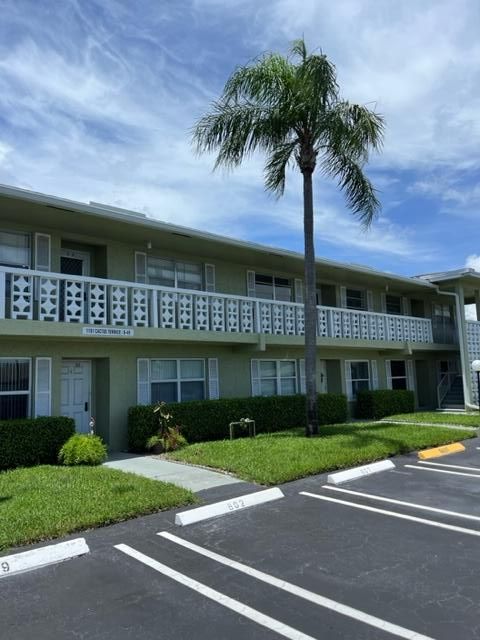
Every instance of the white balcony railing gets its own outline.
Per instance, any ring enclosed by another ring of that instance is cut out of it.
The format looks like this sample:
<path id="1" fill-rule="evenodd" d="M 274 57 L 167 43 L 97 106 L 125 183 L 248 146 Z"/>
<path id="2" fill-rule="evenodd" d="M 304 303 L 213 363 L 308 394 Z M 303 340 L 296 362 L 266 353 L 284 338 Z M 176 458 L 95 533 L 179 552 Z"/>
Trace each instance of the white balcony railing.
<path id="1" fill-rule="evenodd" d="M 225 294 L 167 288 L 128 282 L 19 269 L 0 267 L 0 318 L 35 320 L 54 322 L 81 323 L 119 327 L 147 327 L 242 333 L 258 333 L 297 336 L 304 335 L 304 310 L 302 304 L 266 300 Z M 325 307 L 317 307 L 317 330 L 320 337 L 426 343 L 433 343 L 431 320 L 426 319 Z"/>

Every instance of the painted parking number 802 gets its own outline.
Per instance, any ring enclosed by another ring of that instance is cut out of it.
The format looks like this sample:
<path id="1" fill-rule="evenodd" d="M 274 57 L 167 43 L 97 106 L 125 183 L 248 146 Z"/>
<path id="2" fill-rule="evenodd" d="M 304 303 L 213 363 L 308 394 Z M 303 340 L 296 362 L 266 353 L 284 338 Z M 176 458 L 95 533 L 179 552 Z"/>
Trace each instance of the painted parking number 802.
<path id="1" fill-rule="evenodd" d="M 245 506 L 245 502 L 241 499 L 237 500 L 233 500 L 233 501 L 228 503 L 228 508 L 231 512 L 232 511 L 246 507 Z"/>
<path id="2" fill-rule="evenodd" d="M 5 562 L 2 562 L 0 565 L 3 574 L 4 573 L 8 573 L 10 570 L 10 568 L 9 563 Z"/>

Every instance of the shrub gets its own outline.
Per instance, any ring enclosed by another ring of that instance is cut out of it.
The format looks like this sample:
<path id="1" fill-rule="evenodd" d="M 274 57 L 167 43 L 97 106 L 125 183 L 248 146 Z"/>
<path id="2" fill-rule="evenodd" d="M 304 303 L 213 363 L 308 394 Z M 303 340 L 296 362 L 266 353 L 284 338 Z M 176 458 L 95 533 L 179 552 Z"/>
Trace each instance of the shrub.
<path id="1" fill-rule="evenodd" d="M 228 438 L 229 423 L 247 417 L 256 420 L 256 433 L 277 431 L 303 425 L 305 421 L 305 397 L 301 395 L 285 396 L 257 397 L 194 401 L 168 405 L 168 410 L 174 413 L 176 422 L 181 425 L 182 432 L 189 443 Z M 131 451 L 144 451 L 148 439 L 159 431 L 153 405 L 142 405 L 129 408 L 128 425 L 128 444 Z M 340 394 L 321 394 L 317 397 L 319 401 L 319 424 L 329 424 L 345 422 L 347 418 L 347 402 L 345 396 Z"/>
<path id="2" fill-rule="evenodd" d="M 0 421 L 0 470 L 22 466 L 31 466 L 41 464 L 53 464 L 57 463 L 59 452 L 62 446 L 75 432 L 74 420 L 67 417 L 40 417 L 38 418 Z"/>
<path id="3" fill-rule="evenodd" d="M 90 465 L 92 466 L 99 465 L 104 462 L 107 456 L 107 448 L 103 441 L 99 436 L 87 434 L 75 434 L 63 445 L 59 453 L 58 460 L 63 464 L 68 466 L 79 465 Z"/>
<path id="4" fill-rule="evenodd" d="M 405 390 L 364 390 L 358 392 L 357 397 L 356 415 L 358 418 L 371 419 L 380 419 L 391 415 L 403 413 L 413 413 L 415 410 L 415 401 L 413 391 Z"/>
<path id="5" fill-rule="evenodd" d="M 157 434 L 152 436 L 147 440 L 146 445 L 147 450 L 157 449 L 157 453 L 163 452 L 174 451 L 188 445 L 187 441 L 180 431 L 178 427 L 171 427 L 163 437 Z"/>

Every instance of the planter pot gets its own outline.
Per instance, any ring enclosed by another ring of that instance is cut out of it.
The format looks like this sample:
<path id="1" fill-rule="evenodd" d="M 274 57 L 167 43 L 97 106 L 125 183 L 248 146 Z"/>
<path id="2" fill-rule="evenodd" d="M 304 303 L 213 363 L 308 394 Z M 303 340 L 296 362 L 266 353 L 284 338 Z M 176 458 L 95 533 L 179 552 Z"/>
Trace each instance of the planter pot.
<path id="1" fill-rule="evenodd" d="M 159 443 L 155 445 L 150 449 L 150 453 L 153 455 L 159 455 L 164 453 L 164 449 L 163 444 Z"/>

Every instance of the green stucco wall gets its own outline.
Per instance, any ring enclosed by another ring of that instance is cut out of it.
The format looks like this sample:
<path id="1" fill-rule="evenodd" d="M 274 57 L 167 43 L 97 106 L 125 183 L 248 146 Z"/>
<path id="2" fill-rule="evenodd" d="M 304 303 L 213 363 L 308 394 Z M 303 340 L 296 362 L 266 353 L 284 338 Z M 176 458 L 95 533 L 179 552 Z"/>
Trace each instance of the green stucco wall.
<path id="1" fill-rule="evenodd" d="M 126 445 L 126 428 L 128 408 L 136 403 L 137 389 L 136 371 L 138 358 L 218 358 L 220 397 L 251 396 L 250 362 L 252 358 L 293 359 L 297 360 L 303 357 L 303 350 L 299 347 L 274 347 L 261 351 L 251 346 L 225 346 L 202 344 L 141 343 L 99 339 L 95 340 L 59 341 L 42 342 L 35 340 L 0 339 L 0 357 L 31 357 L 44 356 L 52 358 L 52 388 L 53 414 L 60 414 L 60 372 L 62 359 L 92 359 L 93 368 L 92 411 L 97 420 L 97 430 L 107 440 L 112 450 L 123 450 Z M 318 352 L 318 360 L 326 359 L 328 388 L 329 392 L 345 392 L 344 361 L 354 359 L 377 360 L 379 388 L 386 388 L 385 359 L 406 359 L 403 352 L 381 353 L 368 349 L 330 349 Z M 423 353 L 412 357 L 423 362 L 419 370 L 427 373 L 416 383 L 422 387 L 419 395 L 428 406 L 435 403 L 435 361 L 441 354 Z"/>

